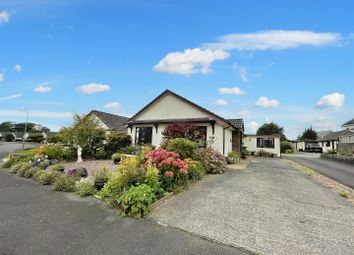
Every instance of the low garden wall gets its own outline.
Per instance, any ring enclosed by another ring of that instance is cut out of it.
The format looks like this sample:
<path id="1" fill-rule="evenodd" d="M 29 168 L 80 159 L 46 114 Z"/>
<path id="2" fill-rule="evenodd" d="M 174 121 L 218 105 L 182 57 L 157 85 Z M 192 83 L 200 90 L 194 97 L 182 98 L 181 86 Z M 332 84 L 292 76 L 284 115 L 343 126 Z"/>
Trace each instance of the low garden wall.
<path id="1" fill-rule="evenodd" d="M 352 164 L 354 165 L 354 157 L 352 156 L 346 156 L 334 154 L 321 154 L 321 158 L 325 159 L 332 160 L 345 163 Z"/>

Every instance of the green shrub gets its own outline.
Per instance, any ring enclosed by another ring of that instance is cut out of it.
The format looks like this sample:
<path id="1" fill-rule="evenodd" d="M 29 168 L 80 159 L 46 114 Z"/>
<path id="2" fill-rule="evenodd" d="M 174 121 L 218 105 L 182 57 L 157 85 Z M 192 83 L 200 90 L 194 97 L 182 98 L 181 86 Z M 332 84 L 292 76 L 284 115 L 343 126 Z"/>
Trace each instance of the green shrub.
<path id="1" fill-rule="evenodd" d="M 96 193 L 96 189 L 95 188 L 92 184 L 85 182 L 77 182 L 75 186 L 75 193 L 80 196 L 82 197 L 94 195 Z"/>
<path id="2" fill-rule="evenodd" d="M 20 170 L 22 166 L 27 164 L 29 163 L 16 163 L 18 164 L 13 164 L 10 169 L 11 174 L 12 173 L 16 173 Z"/>
<path id="3" fill-rule="evenodd" d="M 119 153 L 115 153 L 112 155 L 112 159 L 115 164 L 117 164 L 121 162 L 122 160 L 122 155 Z"/>
<path id="4" fill-rule="evenodd" d="M 60 175 L 55 181 L 53 184 L 53 190 L 58 191 L 70 192 L 74 192 L 75 190 L 75 184 L 76 180 L 71 176 L 65 175 Z"/>
<path id="5" fill-rule="evenodd" d="M 291 143 L 287 141 L 281 141 L 280 145 L 281 147 L 281 153 L 289 153 L 289 150 L 291 154 L 294 150 L 293 147 Z"/>
<path id="6" fill-rule="evenodd" d="M 108 155 L 108 154 L 105 150 L 104 148 L 100 148 L 96 150 L 95 155 L 94 154 L 95 159 L 105 159 L 109 158 Z"/>
<path id="7" fill-rule="evenodd" d="M 37 172 L 41 170 L 40 168 L 36 167 L 32 167 L 30 168 L 25 172 L 24 177 L 28 178 L 32 178 Z"/>
<path id="8" fill-rule="evenodd" d="M 114 133 L 110 133 L 107 138 L 106 151 L 111 155 L 116 152 L 130 145 L 131 145 L 131 136 L 127 134 L 124 132 L 112 132 Z"/>
<path id="9" fill-rule="evenodd" d="M 141 218 L 149 214 L 151 208 L 151 204 L 155 201 L 156 198 L 153 189 L 149 186 L 145 184 L 140 185 L 131 187 L 120 196 L 118 200 L 119 210 L 119 214 L 123 216 L 129 216 L 137 218 Z"/>
<path id="10" fill-rule="evenodd" d="M 49 160 L 45 160 L 41 162 L 40 162 L 38 166 L 40 168 L 44 170 L 50 165 L 50 161 Z"/>
<path id="11" fill-rule="evenodd" d="M 188 158 L 184 160 L 187 164 L 188 166 L 188 178 L 193 181 L 199 180 L 205 175 L 205 171 L 203 165 L 198 161 L 196 161 Z"/>
<path id="12" fill-rule="evenodd" d="M 121 153 L 134 155 L 138 155 L 141 151 L 141 146 L 137 145 L 130 145 L 126 147 L 125 147 L 120 150 Z"/>
<path id="13" fill-rule="evenodd" d="M 40 143 L 45 140 L 45 139 L 42 133 L 31 133 L 27 139 L 35 143 Z"/>
<path id="14" fill-rule="evenodd" d="M 145 172 L 143 168 L 139 165 L 139 161 L 135 158 L 128 158 L 123 160 L 121 164 L 118 167 L 118 173 L 111 177 L 100 192 L 101 196 L 107 199 L 108 205 L 112 206 L 116 206 L 117 198 L 132 185 L 137 185 L 143 183 L 145 176 Z"/>
<path id="15" fill-rule="evenodd" d="M 53 136 L 48 136 L 47 138 L 47 142 L 50 143 L 51 143 L 55 144 L 60 142 L 61 140 L 59 135 L 51 135 Z"/>
<path id="16" fill-rule="evenodd" d="M 145 183 L 152 188 L 153 191 L 157 198 L 158 198 L 162 197 L 165 193 L 166 192 L 162 189 L 161 184 L 159 180 L 159 170 L 154 165 L 150 164 L 149 165 L 146 170 L 146 178 Z"/>
<path id="17" fill-rule="evenodd" d="M 25 176 L 26 171 L 32 167 L 31 163 L 23 163 L 19 169 L 18 168 L 17 174 L 18 176 L 23 177 Z"/>
<path id="18" fill-rule="evenodd" d="M 110 176 L 110 174 L 108 168 L 105 166 L 102 167 L 102 168 L 97 171 L 94 175 L 95 179 L 95 181 L 100 181 L 107 182 Z"/>
<path id="19" fill-rule="evenodd" d="M 50 168 L 50 170 L 58 172 L 61 172 L 66 169 L 65 168 L 64 164 L 59 164 L 61 163 L 57 164 L 56 164 Z"/>
<path id="20" fill-rule="evenodd" d="M 39 170 L 33 175 L 33 179 L 38 182 L 42 174 L 44 174 L 46 171 L 39 168 L 41 170 Z"/>
<path id="21" fill-rule="evenodd" d="M 264 150 L 259 150 L 256 154 L 256 156 L 263 157 L 274 157 L 277 156 L 273 153 L 268 152 Z"/>
<path id="22" fill-rule="evenodd" d="M 15 138 L 14 134 L 6 134 L 5 137 L 5 141 L 8 142 L 12 142 L 16 139 Z"/>
<path id="23" fill-rule="evenodd" d="M 181 159 L 190 158 L 195 159 L 196 157 L 195 150 L 196 152 L 197 147 L 197 143 L 196 143 L 184 138 L 174 138 L 176 139 L 171 139 L 166 141 L 160 146 L 168 151 L 170 151 L 175 152 L 179 154 L 181 158 Z"/>
<path id="24" fill-rule="evenodd" d="M 38 182 L 42 184 L 43 185 L 52 185 L 61 175 L 61 174 L 57 172 L 51 171 L 47 170 L 49 171 L 43 171 L 45 172 L 41 174 L 38 179 Z"/>
<path id="25" fill-rule="evenodd" d="M 24 162 L 29 162 L 33 160 L 34 158 L 35 153 L 34 152 L 32 149 L 30 150 L 27 149 L 20 152 L 13 153 L 7 156 L 6 161 L 3 165 L 4 168 L 11 167 L 12 165 Z"/>
<path id="26" fill-rule="evenodd" d="M 44 155 L 48 156 L 49 159 L 55 159 L 60 161 L 63 160 L 70 160 L 74 158 L 75 156 L 75 149 L 70 147 L 64 147 L 59 145 L 53 144 L 55 145 L 44 145 L 40 147 L 33 149 L 35 153 L 36 154 L 46 156 Z"/>
<path id="27" fill-rule="evenodd" d="M 199 149 L 197 152 L 199 161 L 202 163 L 203 167 L 207 173 L 217 174 L 222 173 L 226 171 L 226 160 L 224 156 L 220 153 L 210 147 L 209 147 L 205 149 Z"/>
<path id="28" fill-rule="evenodd" d="M 232 151 L 228 153 L 227 159 L 228 163 L 232 164 L 236 164 L 240 159 L 240 156 L 238 152 L 236 151 Z"/>

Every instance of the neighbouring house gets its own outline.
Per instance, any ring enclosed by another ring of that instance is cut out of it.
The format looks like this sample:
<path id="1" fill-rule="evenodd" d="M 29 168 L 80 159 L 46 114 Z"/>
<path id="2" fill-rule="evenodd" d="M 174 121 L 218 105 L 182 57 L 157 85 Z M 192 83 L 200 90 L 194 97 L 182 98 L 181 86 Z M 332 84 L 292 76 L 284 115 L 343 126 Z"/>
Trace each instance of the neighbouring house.
<path id="1" fill-rule="evenodd" d="M 243 119 L 225 119 L 169 90 L 166 90 L 153 100 L 127 121 L 128 131 L 132 138 L 132 141 L 136 144 L 150 144 L 154 146 L 159 147 L 163 139 L 162 133 L 168 124 L 179 122 L 185 122 L 192 123 L 200 127 L 200 132 L 205 134 L 204 136 L 206 140 L 212 140 L 211 146 L 222 154 L 226 155 L 233 150 L 241 154 L 242 146 L 242 138 L 244 130 Z M 205 140 L 202 144 L 206 144 Z"/>
<path id="2" fill-rule="evenodd" d="M 342 130 L 354 130 L 354 118 L 348 121 L 342 125 Z"/>
<path id="3" fill-rule="evenodd" d="M 339 136 L 339 140 L 337 152 L 341 154 L 349 155 L 353 155 L 354 153 L 354 118 L 350 120 L 342 125 L 342 131 L 343 133 Z"/>
<path id="4" fill-rule="evenodd" d="M 274 154 L 279 157 L 281 156 L 281 152 L 280 141 L 281 136 L 279 135 L 255 135 L 245 134 L 244 138 L 243 139 L 243 145 L 251 154 L 255 154 L 260 151 L 263 151 Z"/>
<path id="5" fill-rule="evenodd" d="M 95 110 L 93 110 L 86 116 L 90 116 L 96 119 L 99 123 L 100 127 L 104 129 L 108 132 L 120 131 L 125 132 L 127 131 L 125 124 L 129 119 L 129 118 L 122 116 L 104 112 Z"/>
<path id="6" fill-rule="evenodd" d="M 329 133 L 320 139 L 318 139 L 318 143 L 322 148 L 324 153 L 328 152 L 329 151 L 337 151 L 337 144 L 338 146 L 340 136 L 345 132 L 347 131 L 343 130 L 340 130 L 342 131 L 338 131 Z"/>

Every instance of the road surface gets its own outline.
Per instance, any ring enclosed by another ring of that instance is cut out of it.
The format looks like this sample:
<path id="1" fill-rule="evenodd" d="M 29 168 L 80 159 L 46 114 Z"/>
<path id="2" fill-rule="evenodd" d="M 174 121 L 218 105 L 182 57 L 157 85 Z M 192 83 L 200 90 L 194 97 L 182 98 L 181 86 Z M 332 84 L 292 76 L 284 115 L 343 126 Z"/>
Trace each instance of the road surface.
<path id="1" fill-rule="evenodd" d="M 332 179 L 349 187 L 354 188 L 354 166 L 349 164 L 338 162 L 320 158 L 320 154 L 314 153 L 310 153 L 300 152 L 295 154 L 286 156 L 289 158 L 305 166 L 309 167 L 326 176 Z"/>

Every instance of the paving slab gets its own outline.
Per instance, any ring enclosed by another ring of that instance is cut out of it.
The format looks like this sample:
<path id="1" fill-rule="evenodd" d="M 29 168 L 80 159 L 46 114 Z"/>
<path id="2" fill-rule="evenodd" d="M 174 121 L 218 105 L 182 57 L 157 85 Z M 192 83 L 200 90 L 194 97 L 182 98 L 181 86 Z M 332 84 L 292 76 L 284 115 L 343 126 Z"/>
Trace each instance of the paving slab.
<path id="1" fill-rule="evenodd" d="M 284 159 L 273 159 L 255 158 L 244 171 L 229 171 L 222 175 L 208 175 L 201 181 L 190 187 L 190 189 L 173 197 L 155 209 L 151 215 L 152 220 L 224 243 L 237 247 L 241 247 L 260 254 L 353 254 L 354 248 L 354 207 L 344 199 L 313 180 L 308 176 L 292 168 Z"/>

